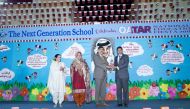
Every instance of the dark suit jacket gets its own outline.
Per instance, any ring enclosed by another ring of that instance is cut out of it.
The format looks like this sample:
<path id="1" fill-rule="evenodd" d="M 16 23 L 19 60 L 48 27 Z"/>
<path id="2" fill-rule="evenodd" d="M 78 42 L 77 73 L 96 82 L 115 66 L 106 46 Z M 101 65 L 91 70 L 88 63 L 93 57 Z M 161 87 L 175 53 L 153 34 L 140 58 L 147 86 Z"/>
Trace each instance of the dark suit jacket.
<path id="1" fill-rule="evenodd" d="M 129 60 L 129 56 L 124 54 L 122 54 L 122 56 L 119 61 L 119 64 L 118 61 L 118 56 L 115 57 L 114 61 L 114 65 L 119 67 L 119 70 L 116 69 L 116 74 L 115 72 L 116 78 L 116 79 L 119 78 L 129 78 L 128 68 Z"/>

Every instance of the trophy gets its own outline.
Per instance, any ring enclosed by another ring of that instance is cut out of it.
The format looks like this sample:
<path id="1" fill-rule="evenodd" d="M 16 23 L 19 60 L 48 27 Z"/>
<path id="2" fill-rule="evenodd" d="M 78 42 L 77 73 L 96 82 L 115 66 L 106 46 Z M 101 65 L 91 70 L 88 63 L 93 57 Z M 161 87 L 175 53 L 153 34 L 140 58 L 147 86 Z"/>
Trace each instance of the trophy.
<path id="1" fill-rule="evenodd" d="M 110 59 L 109 65 L 110 67 L 109 72 L 112 73 L 110 72 L 114 71 L 114 59 L 112 59 L 114 58 Z"/>

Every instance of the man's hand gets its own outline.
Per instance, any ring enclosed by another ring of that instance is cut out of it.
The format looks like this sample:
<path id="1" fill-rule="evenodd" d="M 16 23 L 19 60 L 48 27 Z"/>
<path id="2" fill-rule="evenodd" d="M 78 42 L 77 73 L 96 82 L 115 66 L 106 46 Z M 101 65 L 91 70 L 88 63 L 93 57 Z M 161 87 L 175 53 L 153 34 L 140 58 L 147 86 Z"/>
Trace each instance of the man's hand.
<path id="1" fill-rule="evenodd" d="M 115 66 L 114 65 L 114 64 L 110 64 L 110 66 L 113 70 Z"/>
<path id="2" fill-rule="evenodd" d="M 114 66 L 115 71 L 116 69 L 119 70 L 119 67 L 118 66 Z"/>
<path id="3" fill-rule="evenodd" d="M 110 69 L 112 67 L 109 65 L 105 67 L 108 69 Z"/>

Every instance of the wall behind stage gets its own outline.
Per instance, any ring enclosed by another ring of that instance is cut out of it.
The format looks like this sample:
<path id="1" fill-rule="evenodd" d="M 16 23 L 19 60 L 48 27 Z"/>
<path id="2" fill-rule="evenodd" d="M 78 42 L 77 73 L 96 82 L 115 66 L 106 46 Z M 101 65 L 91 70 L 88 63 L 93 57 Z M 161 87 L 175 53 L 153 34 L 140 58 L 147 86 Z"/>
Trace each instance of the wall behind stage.
<path id="1" fill-rule="evenodd" d="M 69 68 L 75 53 L 79 50 L 81 51 L 85 60 L 90 68 L 91 78 L 92 98 L 94 101 L 95 93 L 95 85 L 93 79 L 93 71 L 94 67 L 92 59 L 93 55 L 96 50 L 96 44 L 106 41 L 110 41 L 111 45 L 107 48 L 108 60 L 111 64 L 114 55 L 116 55 L 116 46 L 122 46 L 125 54 L 128 54 L 130 58 L 129 69 L 130 80 L 129 85 L 129 97 L 131 100 L 165 99 L 173 99 L 190 98 L 190 75 L 189 71 L 190 65 L 190 45 L 189 47 L 190 38 L 188 35 L 190 32 L 190 22 L 164 22 L 156 23 L 152 22 L 152 23 L 133 23 L 110 24 L 92 25 L 62 26 L 53 26 L 19 27 L 15 28 L 11 27 L 7 28 L 6 27 L 0 28 L 1 35 L 0 52 L 0 101 L 46 101 L 53 100 L 46 87 L 49 72 L 49 68 L 54 55 L 58 53 L 62 55 L 62 60 L 66 65 L 67 69 L 66 86 L 66 92 L 65 99 L 69 101 L 73 101 L 72 92 L 72 85 L 70 81 L 70 73 Z M 115 73 L 112 71 L 108 71 L 108 76 L 106 88 L 106 100 L 116 100 L 116 96 Z M 71 29 L 71 36 L 61 33 L 56 37 L 57 32 L 51 33 L 50 31 L 61 29 L 62 31 L 67 29 L 69 32 Z M 38 30 L 45 31 L 44 36 L 37 36 L 41 33 L 36 34 Z M 142 26 L 138 34 L 136 28 L 129 25 L 138 26 Z M 89 34 L 84 35 L 80 30 L 89 30 Z M 163 35 L 155 31 L 155 27 L 159 27 L 159 31 L 163 33 Z M 160 27 L 158 25 L 163 25 L 163 24 L 169 27 Z M 72 34 L 72 29 L 78 30 Z M 150 27 L 143 27 L 146 25 L 150 25 Z M 173 30 L 173 34 L 169 33 Z M 53 34 L 56 36 L 50 36 Z"/>

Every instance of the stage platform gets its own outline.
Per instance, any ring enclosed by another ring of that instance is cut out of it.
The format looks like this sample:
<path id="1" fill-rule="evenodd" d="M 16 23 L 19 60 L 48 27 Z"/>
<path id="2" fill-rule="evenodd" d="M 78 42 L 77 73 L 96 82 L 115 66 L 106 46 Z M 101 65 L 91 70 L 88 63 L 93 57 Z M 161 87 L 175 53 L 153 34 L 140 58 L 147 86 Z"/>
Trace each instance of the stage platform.
<path id="1" fill-rule="evenodd" d="M 144 109 L 161 109 L 161 107 L 166 106 L 170 107 L 169 108 L 170 109 L 190 109 L 190 99 L 184 99 L 182 100 L 144 100 L 146 101 L 139 100 L 131 101 L 129 102 L 129 106 L 127 108 L 125 107 L 117 107 L 117 105 L 116 101 L 114 101 L 106 102 L 110 105 L 107 107 L 99 107 L 100 109 Z M 82 107 L 78 108 L 75 104 L 74 102 L 65 102 L 63 103 L 63 107 L 61 108 L 59 106 L 56 108 L 53 107 L 53 103 L 48 101 L 49 102 L 9 102 L 1 101 L 0 104 L 0 109 L 13 109 L 11 108 L 14 107 L 20 107 L 18 108 L 13 108 L 14 109 L 95 109 L 97 108 L 94 102 L 93 102 L 89 104 L 84 104 Z M 167 109 L 169 109 L 168 108 L 164 108 Z"/>

